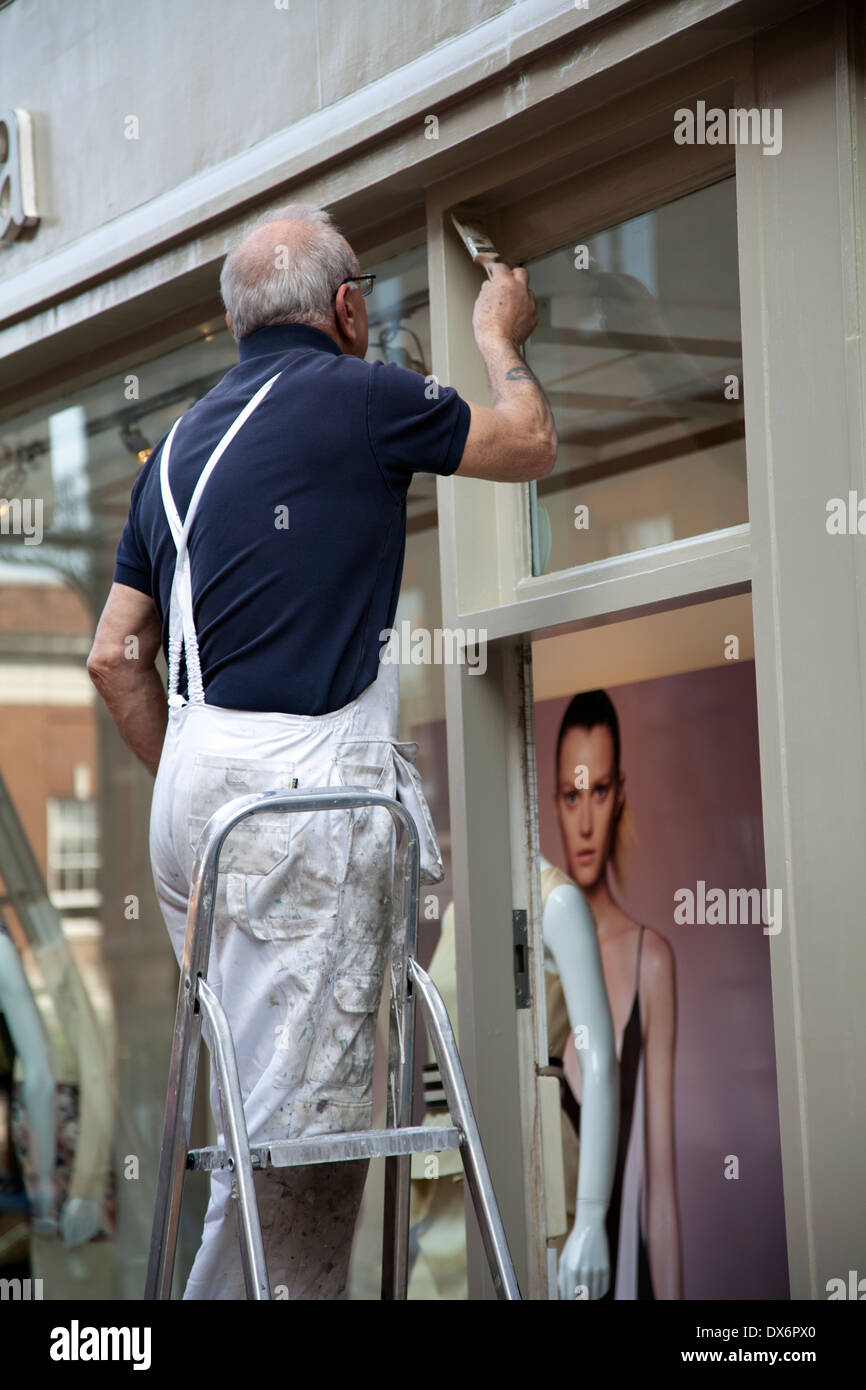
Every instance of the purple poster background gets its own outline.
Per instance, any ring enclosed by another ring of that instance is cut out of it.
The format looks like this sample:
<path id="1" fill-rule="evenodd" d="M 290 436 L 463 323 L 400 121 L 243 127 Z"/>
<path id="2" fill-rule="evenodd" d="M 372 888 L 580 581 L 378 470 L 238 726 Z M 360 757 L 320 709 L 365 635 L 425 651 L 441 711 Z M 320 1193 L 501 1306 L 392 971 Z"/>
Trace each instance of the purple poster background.
<path id="1" fill-rule="evenodd" d="M 676 1164 L 683 1256 L 683 1286 L 685 1299 L 783 1299 L 789 1297 L 779 1132 L 768 937 L 760 925 L 677 925 L 674 916 L 676 889 L 719 888 L 765 888 L 754 662 L 740 663 L 607 689 L 619 716 L 625 789 L 638 839 L 630 847 L 627 883 L 617 895 L 628 915 L 664 935 L 675 952 L 678 1017 L 674 1101 Z M 568 697 L 536 704 L 540 839 L 545 856 L 563 869 L 567 867 L 553 807 L 555 742 Z M 739 1179 L 723 1176 L 729 1154 L 739 1159 Z M 574 694 L 583 689 L 576 670 Z"/>

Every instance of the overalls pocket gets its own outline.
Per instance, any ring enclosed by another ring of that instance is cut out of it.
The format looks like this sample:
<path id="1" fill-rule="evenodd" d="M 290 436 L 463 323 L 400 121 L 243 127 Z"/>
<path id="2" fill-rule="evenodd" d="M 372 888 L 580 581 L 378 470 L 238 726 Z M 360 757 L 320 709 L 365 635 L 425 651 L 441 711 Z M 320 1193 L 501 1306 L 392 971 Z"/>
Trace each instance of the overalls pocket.
<path id="1" fill-rule="evenodd" d="M 252 793 L 290 790 L 294 765 L 271 760 L 227 759 L 219 755 L 199 753 L 195 756 L 190 787 L 189 813 L 187 819 L 190 848 L 196 851 L 205 825 L 214 813 L 229 801 Z M 219 868 L 221 874 L 239 870 L 244 873 L 267 874 L 289 853 L 290 815 L 260 813 L 243 820 L 226 836 L 220 853 Z"/>
<path id="2" fill-rule="evenodd" d="M 391 739 L 370 737 L 356 737 L 335 740 L 335 762 L 340 782 L 344 787 L 355 786 L 393 796 L 395 784 L 393 761 L 393 745 Z M 389 813 L 380 809 L 368 807 L 353 813 L 358 822 L 364 822 L 372 815 L 384 822 L 390 821 Z"/>
<path id="3" fill-rule="evenodd" d="M 315 1047 L 309 1063 L 308 1079 L 317 1085 L 319 1099 L 344 1104 L 369 1102 L 375 1051 L 376 1022 L 390 944 L 392 914 L 393 824 L 389 811 L 380 807 L 362 807 L 350 812 L 348 851 L 342 887 L 339 933 L 334 952 L 334 973 L 325 1006 L 317 1026 Z M 357 737 L 337 740 L 333 759 L 338 783 L 395 796 L 395 774 L 392 745 L 389 739 Z"/>
<path id="4" fill-rule="evenodd" d="M 439 843 L 415 763 L 418 749 L 417 743 L 395 740 L 353 739 L 338 742 L 337 765 L 344 785 L 369 786 L 399 800 L 413 818 L 419 838 L 420 864 L 419 878 L 422 883 L 437 883 L 443 881 L 444 871 Z M 363 825 L 374 816 L 379 838 L 390 839 L 393 825 L 389 813 L 377 808 L 369 808 L 355 816 L 366 818 L 356 823 Z M 367 780 L 378 771 L 379 775 L 376 781 Z"/>
<path id="5" fill-rule="evenodd" d="M 256 813 L 238 824 L 227 836 L 220 855 L 220 880 L 224 882 L 227 916 L 240 928 L 260 940 L 278 940 L 311 933 L 327 918 L 337 917 L 339 886 L 338 854 L 328 812 Z M 193 767 L 188 826 L 190 845 L 194 850 L 209 817 L 229 800 L 252 793 L 291 790 L 296 764 L 272 759 L 223 758 L 218 755 L 197 754 Z"/>
<path id="6" fill-rule="evenodd" d="M 316 1031 L 316 1043 L 310 1059 L 308 1075 L 310 1080 L 321 1085 L 320 1095 L 343 1101 L 364 1100 L 371 1081 L 375 1049 L 376 1021 L 384 983 L 384 966 L 388 951 L 383 943 L 362 943 L 347 947 L 335 972 L 331 991 Z"/>

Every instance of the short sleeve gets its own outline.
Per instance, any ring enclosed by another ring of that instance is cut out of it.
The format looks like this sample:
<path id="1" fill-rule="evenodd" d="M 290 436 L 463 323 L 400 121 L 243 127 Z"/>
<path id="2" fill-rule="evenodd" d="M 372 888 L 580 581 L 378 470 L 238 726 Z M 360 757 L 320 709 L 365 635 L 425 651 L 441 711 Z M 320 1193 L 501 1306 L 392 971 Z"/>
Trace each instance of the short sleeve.
<path id="1" fill-rule="evenodd" d="M 132 489 L 129 512 L 116 552 L 114 581 L 131 587 L 152 597 L 152 569 L 149 557 L 140 540 L 136 527 L 136 514 L 139 498 L 147 469 L 145 467 L 140 473 Z"/>
<path id="2" fill-rule="evenodd" d="M 373 362 L 369 373 L 367 418 L 370 445 L 387 484 L 394 491 L 404 493 L 414 473 L 423 472 L 448 476 L 455 472 L 461 460 L 470 424 L 470 408 L 453 387 L 442 386 L 433 376 L 425 376 L 393 363 Z"/>

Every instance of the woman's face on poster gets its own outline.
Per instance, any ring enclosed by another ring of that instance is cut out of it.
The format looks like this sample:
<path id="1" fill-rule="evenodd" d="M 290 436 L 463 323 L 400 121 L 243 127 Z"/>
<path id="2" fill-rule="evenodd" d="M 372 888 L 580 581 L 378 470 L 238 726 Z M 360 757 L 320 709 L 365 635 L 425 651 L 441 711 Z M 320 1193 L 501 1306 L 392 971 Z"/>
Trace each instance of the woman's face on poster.
<path id="1" fill-rule="evenodd" d="M 556 810 L 567 858 L 568 871 L 581 888 L 592 888 L 604 875 L 607 861 L 612 848 L 619 793 L 615 777 L 614 745 L 610 729 L 600 725 L 590 729 L 576 727 L 569 729 L 563 739 L 560 755 L 558 787 L 555 794 Z"/>

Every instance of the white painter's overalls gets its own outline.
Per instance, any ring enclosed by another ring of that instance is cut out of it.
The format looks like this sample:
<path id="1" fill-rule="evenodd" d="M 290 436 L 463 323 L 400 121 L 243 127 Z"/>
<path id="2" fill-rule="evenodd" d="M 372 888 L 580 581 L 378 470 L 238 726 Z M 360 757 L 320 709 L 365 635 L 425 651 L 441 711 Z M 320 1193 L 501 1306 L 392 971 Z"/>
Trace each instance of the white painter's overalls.
<path id="1" fill-rule="evenodd" d="M 233 829 L 222 848 L 208 978 L 226 1011 L 236 1045 L 246 1121 L 251 1143 L 371 1127 L 372 1079 L 376 1023 L 390 940 L 394 828 L 387 810 L 254 816 Z M 182 957 L 195 849 L 206 821 L 224 802 L 247 793 L 281 789 L 361 785 L 399 796 L 415 819 L 421 840 L 422 880 L 436 883 L 443 877 L 440 850 L 414 762 L 416 745 L 397 743 L 399 712 L 398 665 L 380 662 L 378 679 L 344 708 L 318 716 L 232 710 L 205 703 L 194 619 L 187 540 L 206 482 L 224 450 L 273 384 L 275 376 L 250 400 L 204 466 L 182 524 L 169 487 L 170 452 L 178 421 L 166 441 L 161 460 L 162 497 L 177 551 L 169 618 L 169 719 L 151 805 L 150 846 L 156 888 L 178 962 Z M 344 1298 L 352 1239 L 368 1163 L 357 1161 L 254 1173 L 273 1297 L 321 1299 Z M 245 1298 L 229 1173 L 214 1172 L 202 1239 L 184 1295 L 188 1300 Z M 177 693 L 181 646 L 186 650 L 188 700 Z M 225 1143 L 212 1067 L 210 1097 L 221 1144 Z"/>

